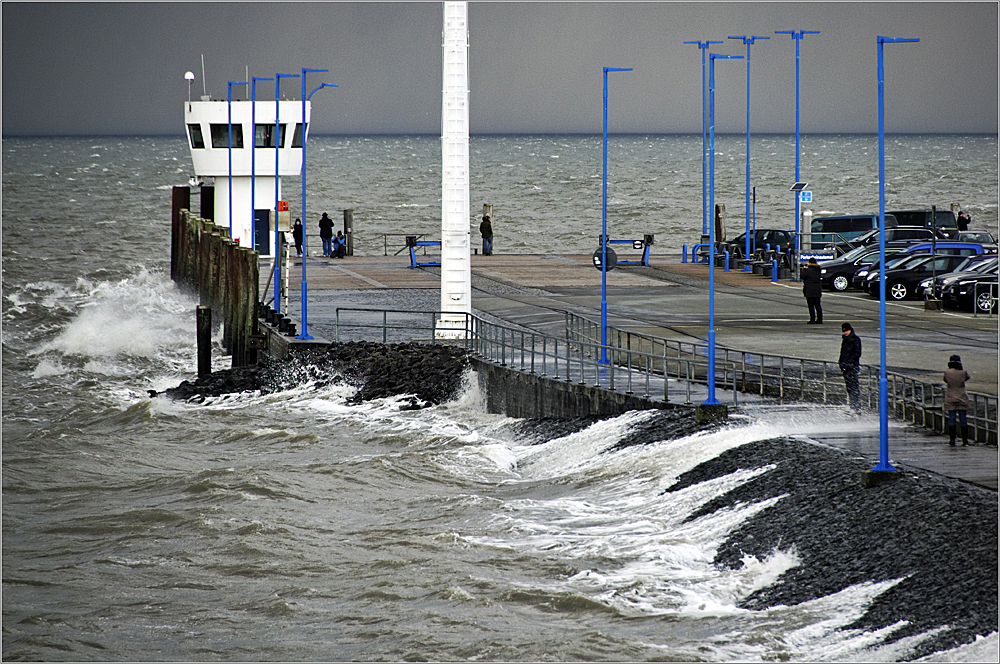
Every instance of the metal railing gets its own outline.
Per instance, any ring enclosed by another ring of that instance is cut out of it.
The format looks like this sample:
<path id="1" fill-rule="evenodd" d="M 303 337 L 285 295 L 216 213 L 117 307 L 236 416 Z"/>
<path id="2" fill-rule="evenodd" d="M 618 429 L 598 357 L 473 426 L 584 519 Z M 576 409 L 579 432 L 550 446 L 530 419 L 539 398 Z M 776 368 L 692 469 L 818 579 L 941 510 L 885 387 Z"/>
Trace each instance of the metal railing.
<path id="1" fill-rule="evenodd" d="M 669 402 L 683 397 L 683 403 L 691 403 L 693 394 L 708 382 L 708 360 L 701 357 L 669 357 L 637 350 L 607 347 L 605 352 L 612 354 L 608 362 L 600 362 L 601 344 L 583 339 L 561 338 L 486 320 L 476 315 L 448 312 L 449 320 L 464 319 L 464 324 L 449 323 L 447 339 L 438 339 L 440 312 L 427 312 L 340 307 L 335 312 L 335 340 L 379 340 L 383 343 L 407 341 L 426 343 L 459 343 L 484 360 L 521 372 L 632 395 L 638 392 L 641 397 Z M 739 405 L 739 370 L 734 362 L 718 361 L 716 383 L 724 390 L 731 392 L 733 405 Z"/>
<path id="2" fill-rule="evenodd" d="M 732 382 L 739 390 L 775 400 L 779 403 L 798 402 L 829 404 L 847 403 L 847 392 L 837 362 L 745 351 L 716 346 L 717 361 L 726 364 L 725 375 L 732 366 L 739 377 Z M 895 418 L 939 430 L 944 428 L 944 385 L 923 380 L 895 372 L 887 372 L 890 414 Z M 609 326 L 607 332 L 609 351 L 618 363 L 629 363 L 629 356 L 621 356 L 622 351 L 660 358 L 691 358 L 707 356 L 708 347 L 705 343 L 671 340 Z M 998 396 L 968 391 L 971 408 L 967 414 L 970 425 L 976 433 L 975 439 L 996 441 Z M 600 338 L 600 323 L 566 312 L 566 334 L 568 340 L 591 340 Z M 870 409 L 877 409 L 879 365 L 862 365 L 861 395 L 863 404 Z M 672 375 L 669 364 L 664 363 L 652 369 L 659 372 L 666 366 L 668 375 Z"/>

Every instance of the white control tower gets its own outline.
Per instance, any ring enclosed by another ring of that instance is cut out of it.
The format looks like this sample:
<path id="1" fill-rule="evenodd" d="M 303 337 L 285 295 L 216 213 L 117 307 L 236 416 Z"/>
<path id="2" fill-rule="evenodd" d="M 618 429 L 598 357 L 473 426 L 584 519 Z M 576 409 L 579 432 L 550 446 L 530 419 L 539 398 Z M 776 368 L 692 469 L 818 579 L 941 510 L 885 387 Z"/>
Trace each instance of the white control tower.
<path id="1" fill-rule="evenodd" d="M 244 247 L 254 248 L 263 255 L 274 255 L 275 232 L 273 219 L 285 220 L 286 215 L 275 215 L 276 201 L 282 201 L 281 176 L 296 176 L 301 174 L 303 141 L 307 137 L 311 108 L 310 102 L 306 102 L 304 120 L 302 101 L 248 101 L 204 100 L 184 102 L 186 131 L 196 176 L 200 178 L 210 177 L 215 179 L 214 206 L 214 221 L 217 226 L 229 227 L 231 218 L 231 237 Z M 232 120 L 231 151 L 229 127 L 230 112 Z M 274 128 L 277 113 L 279 129 Z M 230 219 L 230 200 L 233 214 Z"/>
<path id="2" fill-rule="evenodd" d="M 444 2 L 443 58 L 442 147 L 441 305 L 442 317 L 437 321 L 436 337 L 441 338 L 465 337 L 465 313 L 471 313 L 470 205 L 468 55 L 467 2 Z"/>

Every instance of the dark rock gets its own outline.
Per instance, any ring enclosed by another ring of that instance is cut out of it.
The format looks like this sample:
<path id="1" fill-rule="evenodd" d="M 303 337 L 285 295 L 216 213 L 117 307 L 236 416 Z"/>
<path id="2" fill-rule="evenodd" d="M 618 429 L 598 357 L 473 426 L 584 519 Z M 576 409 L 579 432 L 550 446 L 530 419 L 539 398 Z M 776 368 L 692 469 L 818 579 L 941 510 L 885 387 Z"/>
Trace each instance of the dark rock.
<path id="1" fill-rule="evenodd" d="M 763 559 L 773 550 L 795 548 L 802 564 L 782 574 L 776 582 L 747 596 L 741 607 L 758 610 L 777 605 L 792 605 L 834 593 L 856 583 L 903 579 L 875 599 L 864 615 L 845 629 L 875 630 L 906 620 L 890 637 L 891 641 L 941 627 L 941 631 L 919 644 L 912 656 L 916 658 L 964 643 L 997 630 L 998 598 L 997 571 L 997 493 L 938 476 L 908 472 L 892 482 L 864 488 L 859 473 L 871 464 L 849 453 L 794 440 L 778 439 L 751 443 L 726 452 L 686 472 L 666 491 L 674 491 L 742 469 L 754 469 L 773 464 L 774 468 L 703 504 L 688 517 L 689 521 L 723 508 L 784 496 L 777 504 L 748 519 L 720 545 L 714 563 L 732 568 L 741 568 L 744 554 Z"/>
<path id="2" fill-rule="evenodd" d="M 350 403 L 398 395 L 412 395 L 407 408 L 412 409 L 445 402 L 457 397 L 465 370 L 469 366 L 468 351 L 462 348 L 444 345 L 400 344 L 385 345 L 368 342 L 332 343 L 328 348 L 295 354 L 283 362 L 266 358 L 257 365 L 218 371 L 192 382 L 186 381 L 161 393 L 171 398 L 199 403 L 210 397 L 256 391 L 266 394 L 289 389 L 313 381 L 319 388 L 343 381 L 358 388 Z M 157 392 L 150 390 L 150 396 L 157 396 Z"/>

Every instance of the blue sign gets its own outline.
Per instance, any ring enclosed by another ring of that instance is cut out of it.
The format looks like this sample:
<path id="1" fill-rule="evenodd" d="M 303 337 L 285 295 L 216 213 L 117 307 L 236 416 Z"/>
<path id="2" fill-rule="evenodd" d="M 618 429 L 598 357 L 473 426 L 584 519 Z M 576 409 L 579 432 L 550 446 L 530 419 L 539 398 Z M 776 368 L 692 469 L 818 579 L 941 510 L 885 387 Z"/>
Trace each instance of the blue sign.
<path id="1" fill-rule="evenodd" d="M 803 203 L 812 203 L 812 192 L 808 191 L 802 191 L 800 194 L 800 201 Z"/>

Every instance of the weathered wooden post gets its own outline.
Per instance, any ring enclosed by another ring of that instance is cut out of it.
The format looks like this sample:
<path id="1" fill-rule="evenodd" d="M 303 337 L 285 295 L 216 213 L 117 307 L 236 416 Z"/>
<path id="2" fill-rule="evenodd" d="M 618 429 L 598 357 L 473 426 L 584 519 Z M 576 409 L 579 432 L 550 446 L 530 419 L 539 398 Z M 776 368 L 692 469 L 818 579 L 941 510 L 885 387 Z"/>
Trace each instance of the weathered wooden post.
<path id="1" fill-rule="evenodd" d="M 344 231 L 346 246 L 346 256 L 354 256 L 353 247 L 353 209 L 346 209 L 343 211 L 344 217 Z"/>
<path id="2" fill-rule="evenodd" d="M 200 378 L 211 373 L 211 337 L 212 333 L 211 312 L 211 308 L 200 304 L 196 309 L 197 364 L 198 368 L 198 377 Z"/>

